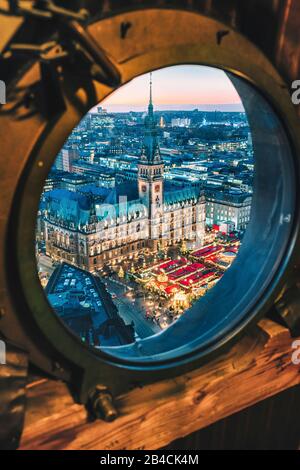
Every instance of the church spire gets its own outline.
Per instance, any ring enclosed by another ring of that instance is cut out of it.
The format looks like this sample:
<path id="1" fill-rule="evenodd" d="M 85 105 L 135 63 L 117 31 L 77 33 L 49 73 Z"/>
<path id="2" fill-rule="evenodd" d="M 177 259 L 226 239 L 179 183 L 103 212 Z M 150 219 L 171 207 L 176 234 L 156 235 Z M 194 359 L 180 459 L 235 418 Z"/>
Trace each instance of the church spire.
<path id="1" fill-rule="evenodd" d="M 153 119 L 153 110 L 152 93 L 152 72 L 150 72 L 150 79 L 149 84 L 150 90 L 149 97 L 148 114 L 149 118 Z"/>
<path id="2" fill-rule="evenodd" d="M 163 201 L 163 183 L 164 163 L 161 157 L 158 139 L 158 131 L 154 114 L 152 96 L 152 75 L 150 72 L 149 87 L 149 98 L 148 111 L 144 120 L 144 136 L 141 154 L 138 164 L 138 185 L 139 197 L 141 201 L 147 208 L 150 219 L 160 213 Z"/>
<path id="3" fill-rule="evenodd" d="M 150 73 L 149 86 L 149 97 L 148 112 L 145 117 L 144 123 L 145 129 L 144 140 L 143 144 L 142 153 L 140 160 L 144 162 L 146 161 L 152 164 L 158 164 L 161 162 L 161 158 L 158 140 L 157 131 L 157 127 L 155 118 L 154 114 L 152 96 L 152 73 Z"/>

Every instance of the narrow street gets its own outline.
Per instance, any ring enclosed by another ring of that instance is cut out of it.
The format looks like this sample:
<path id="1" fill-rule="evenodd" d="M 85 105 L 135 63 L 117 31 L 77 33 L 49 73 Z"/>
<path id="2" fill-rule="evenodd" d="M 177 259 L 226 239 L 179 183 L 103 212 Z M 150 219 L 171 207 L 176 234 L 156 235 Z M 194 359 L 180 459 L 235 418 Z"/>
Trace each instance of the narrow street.
<path id="1" fill-rule="evenodd" d="M 135 330 L 139 338 L 143 338 L 151 336 L 161 331 L 160 327 L 154 323 L 150 319 L 148 320 L 144 317 L 145 309 L 143 306 L 144 298 L 136 299 L 133 296 L 133 299 L 129 298 L 124 295 L 128 290 L 123 286 L 113 281 L 106 278 L 105 283 L 107 284 L 107 288 L 110 293 L 115 293 L 117 297 L 112 299 L 117 307 L 120 315 L 126 323 L 134 322 Z"/>

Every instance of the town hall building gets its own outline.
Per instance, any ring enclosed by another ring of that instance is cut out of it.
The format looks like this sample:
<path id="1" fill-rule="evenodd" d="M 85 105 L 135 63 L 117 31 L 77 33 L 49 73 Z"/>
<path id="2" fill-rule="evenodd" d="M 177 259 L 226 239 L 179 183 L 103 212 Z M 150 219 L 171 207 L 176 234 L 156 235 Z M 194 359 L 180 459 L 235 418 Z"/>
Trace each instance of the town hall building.
<path id="1" fill-rule="evenodd" d="M 46 244 L 46 254 L 56 260 L 68 262 L 91 272 L 99 271 L 105 266 L 115 267 L 125 260 L 133 260 L 147 251 L 155 254 L 159 251 L 166 251 L 169 247 L 179 245 L 184 241 L 187 246 L 194 249 L 202 246 L 205 232 L 205 198 L 203 190 L 194 186 L 181 189 L 168 188 L 164 178 L 164 163 L 160 153 L 157 124 L 152 103 L 152 82 L 150 77 L 150 96 L 147 114 L 144 121 L 144 138 L 138 163 L 137 179 L 118 184 L 113 188 L 92 188 L 74 192 L 63 189 L 56 189 L 45 192 L 40 209 L 41 226 Z"/>

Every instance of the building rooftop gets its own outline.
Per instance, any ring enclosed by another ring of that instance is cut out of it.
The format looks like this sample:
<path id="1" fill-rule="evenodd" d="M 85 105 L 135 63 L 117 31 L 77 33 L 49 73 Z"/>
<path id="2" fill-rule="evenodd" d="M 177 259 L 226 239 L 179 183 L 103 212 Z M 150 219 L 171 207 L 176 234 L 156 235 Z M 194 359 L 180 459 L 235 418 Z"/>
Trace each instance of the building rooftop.
<path id="1" fill-rule="evenodd" d="M 64 189 L 54 189 L 45 193 L 45 203 L 48 213 L 58 219 L 64 220 L 64 222 L 70 223 L 74 223 L 76 227 L 80 225 L 85 225 L 89 222 L 92 206 L 92 202 L 90 198 L 82 194 Z"/>
<path id="2" fill-rule="evenodd" d="M 49 301 L 56 313 L 71 330 L 84 341 L 91 345 L 98 346 L 118 346 L 134 342 L 134 329 L 132 325 L 126 325 L 122 318 L 118 315 L 118 311 L 104 285 L 99 278 L 94 276 L 86 271 L 80 269 L 67 263 L 62 263 L 54 271 L 46 287 L 46 293 Z"/>
<path id="3" fill-rule="evenodd" d="M 200 195 L 204 194 L 202 190 L 201 189 L 197 187 L 190 186 L 188 187 L 176 190 L 168 191 L 164 193 L 164 204 L 168 205 L 177 203 L 182 202 L 188 201 L 192 199 L 197 199 Z"/>
<path id="4" fill-rule="evenodd" d="M 205 192 L 206 197 L 207 201 L 212 199 L 221 202 L 225 202 L 223 201 L 239 204 L 244 202 L 249 198 L 250 201 L 252 197 L 252 194 L 247 192 L 242 191 L 238 189 L 233 188 L 229 189 L 224 189 L 223 187 L 216 189 L 206 189 Z"/>

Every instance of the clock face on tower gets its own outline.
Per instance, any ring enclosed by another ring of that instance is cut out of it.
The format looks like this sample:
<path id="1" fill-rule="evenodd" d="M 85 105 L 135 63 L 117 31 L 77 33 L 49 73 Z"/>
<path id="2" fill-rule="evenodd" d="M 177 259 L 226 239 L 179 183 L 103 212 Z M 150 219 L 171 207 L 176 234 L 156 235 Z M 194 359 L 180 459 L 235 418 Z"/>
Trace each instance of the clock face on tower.
<path id="1" fill-rule="evenodd" d="M 155 191 L 157 194 L 160 190 L 160 185 L 155 185 Z"/>

